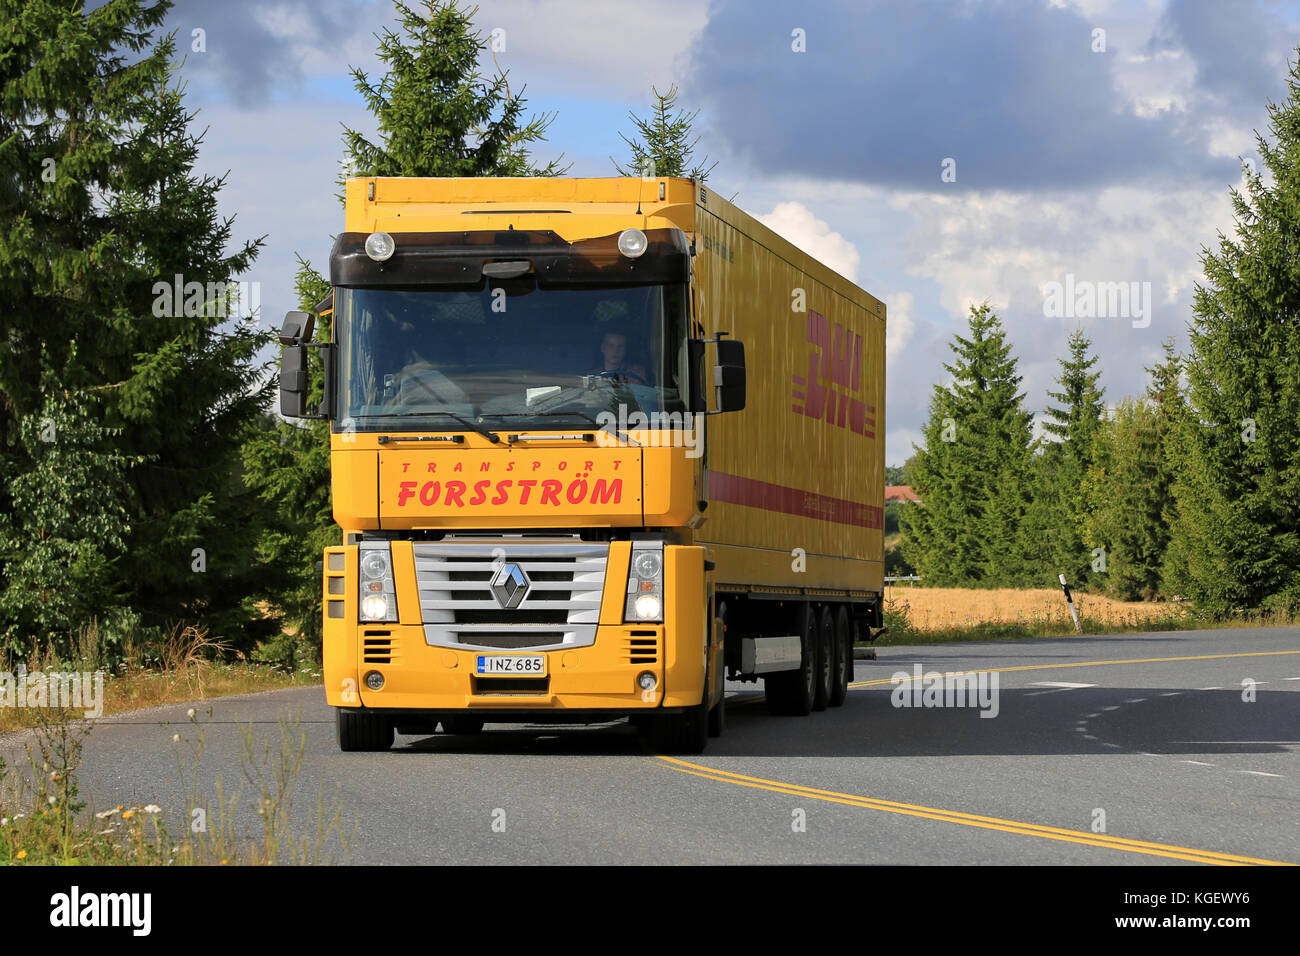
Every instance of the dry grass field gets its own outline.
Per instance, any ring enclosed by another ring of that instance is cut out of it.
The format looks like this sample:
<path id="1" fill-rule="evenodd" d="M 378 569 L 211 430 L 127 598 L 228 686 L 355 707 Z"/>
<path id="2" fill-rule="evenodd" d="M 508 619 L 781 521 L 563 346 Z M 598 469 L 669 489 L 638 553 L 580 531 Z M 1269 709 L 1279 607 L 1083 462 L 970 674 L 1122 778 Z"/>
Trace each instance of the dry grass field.
<path id="1" fill-rule="evenodd" d="M 913 632 L 950 632 L 978 626 L 1019 625 L 1032 632 L 1066 632 L 1073 629 L 1068 608 L 1060 589 L 1002 589 L 992 590 L 910 587 L 905 585 L 886 588 L 886 609 L 904 614 Z M 1122 630 L 1139 629 L 1145 624 L 1181 616 L 1184 612 L 1181 606 L 1165 603 L 1121 602 L 1101 596 L 1073 592 L 1075 605 L 1085 629 L 1095 631 L 1099 628 Z"/>

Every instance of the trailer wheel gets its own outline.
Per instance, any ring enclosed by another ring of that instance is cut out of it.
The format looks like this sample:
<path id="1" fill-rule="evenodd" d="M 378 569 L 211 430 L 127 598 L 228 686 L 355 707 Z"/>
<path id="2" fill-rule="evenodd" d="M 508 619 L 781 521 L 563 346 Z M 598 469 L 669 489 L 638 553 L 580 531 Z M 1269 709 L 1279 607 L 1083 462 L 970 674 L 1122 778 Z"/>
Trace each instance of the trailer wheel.
<path id="1" fill-rule="evenodd" d="M 394 723 L 392 718 L 381 714 L 358 712 L 344 708 L 336 708 L 337 738 L 340 750 L 346 752 L 377 752 L 390 750 L 394 739 Z"/>
<path id="2" fill-rule="evenodd" d="M 839 605 L 834 618 L 834 634 L 833 651 L 835 660 L 834 679 L 829 702 L 832 707 L 839 707 L 845 702 L 852 673 L 852 647 L 851 626 L 848 611 L 844 605 Z"/>
<path id="3" fill-rule="evenodd" d="M 765 690 L 770 712 L 774 714 L 793 716 L 806 716 L 811 712 L 816 691 L 817 677 L 816 667 L 817 657 L 818 630 L 815 613 L 810 605 L 804 603 L 796 613 L 801 645 L 801 665 L 798 670 L 777 672 L 764 677 Z"/>
<path id="4" fill-rule="evenodd" d="M 835 669 L 834 654 L 836 647 L 834 618 L 829 605 L 824 605 L 818 614 L 817 641 L 817 667 L 813 711 L 822 711 L 826 709 L 832 696 L 835 677 Z"/>
<path id="5" fill-rule="evenodd" d="M 441 723 L 444 733 L 455 735 L 474 735 L 482 732 L 485 722 L 483 718 L 466 715 L 457 715 L 442 718 Z"/>

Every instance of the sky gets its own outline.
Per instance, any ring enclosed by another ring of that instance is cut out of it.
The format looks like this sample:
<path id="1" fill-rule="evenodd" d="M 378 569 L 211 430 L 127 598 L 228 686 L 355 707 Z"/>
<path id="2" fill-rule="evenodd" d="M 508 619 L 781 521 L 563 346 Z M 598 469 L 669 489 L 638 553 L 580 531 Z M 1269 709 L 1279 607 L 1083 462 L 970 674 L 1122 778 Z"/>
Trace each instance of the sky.
<path id="1" fill-rule="evenodd" d="M 647 114 L 652 88 L 680 87 L 679 106 L 696 110 L 697 154 L 716 162 L 711 187 L 887 303 L 886 462 L 901 465 L 919 441 L 934 389 L 952 380 L 943 367 L 973 305 L 988 301 L 1002 318 L 1019 364 L 1026 406 L 1042 416 L 1071 332 L 1080 327 L 1092 340 L 1108 404 L 1140 393 L 1167 337 L 1183 351 L 1204 249 L 1235 230 L 1229 189 L 1242 187 L 1243 162 L 1258 168 L 1257 134 L 1268 135 L 1267 103 L 1281 101 L 1300 36 L 1300 3 L 1269 0 L 821 0 L 795 5 L 777 0 L 481 0 L 474 22 L 481 33 L 505 40 L 496 60 L 533 114 L 556 114 L 534 158 L 564 157 L 573 176 L 614 175 L 611 158 L 627 162 L 628 111 Z M 232 241 L 265 236 L 265 248 L 245 279 L 260 283 L 262 322 L 274 328 L 294 302 L 292 284 L 297 254 L 323 269 L 343 215 L 336 197 L 343 124 L 370 136 L 375 126 L 353 85 L 351 67 L 378 77 L 375 33 L 396 26 L 393 4 L 376 0 L 178 0 L 167 19 L 184 59 L 180 72 L 198 131 L 206 129 L 198 169 L 226 177 L 219 206 L 234 222 Z"/>

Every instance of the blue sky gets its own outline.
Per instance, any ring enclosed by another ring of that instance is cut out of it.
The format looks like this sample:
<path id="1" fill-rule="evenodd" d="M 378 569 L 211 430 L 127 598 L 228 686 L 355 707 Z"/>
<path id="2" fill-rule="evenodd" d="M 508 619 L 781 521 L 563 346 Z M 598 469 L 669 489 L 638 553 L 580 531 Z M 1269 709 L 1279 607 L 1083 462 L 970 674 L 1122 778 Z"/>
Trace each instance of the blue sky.
<path id="1" fill-rule="evenodd" d="M 503 29 L 507 48 L 497 58 L 534 112 L 558 111 L 538 158 L 565 154 L 573 175 L 609 175 L 611 155 L 624 160 L 628 109 L 646 113 L 650 87 L 681 86 L 680 105 L 699 110 L 700 152 L 717 161 L 712 186 L 885 301 L 890 309 L 886 460 L 899 465 L 910 452 L 970 305 L 988 299 L 1004 319 L 1020 363 L 1027 406 L 1043 410 L 1068 334 L 1080 325 L 1093 339 L 1109 401 L 1140 393 L 1165 337 L 1184 345 L 1201 248 L 1233 228 L 1228 189 L 1241 184 L 1241 161 L 1255 162 L 1255 131 L 1267 131 L 1266 101 L 1284 98 L 1288 65 L 1300 41 L 1297 4 L 1244 0 L 837 0 L 793 5 L 772 0 L 603 0 L 482 0 L 475 21 L 482 33 Z M 235 219 L 235 239 L 266 235 L 266 248 L 246 278 L 261 282 L 263 322 L 276 327 L 291 301 L 295 252 L 322 266 L 343 215 L 335 197 L 342 123 L 368 133 L 373 127 L 347 72 L 350 65 L 377 75 L 374 32 L 395 24 L 392 3 L 355 0 L 180 0 L 171 13 L 198 128 L 207 128 L 201 171 L 228 175 L 220 206 Z M 1151 283 L 1150 324 L 1122 317 L 1050 318 L 1044 314 L 1044 289 L 1069 275 L 1081 283 Z M 192 51 L 195 29 L 203 30 L 204 51 Z"/>

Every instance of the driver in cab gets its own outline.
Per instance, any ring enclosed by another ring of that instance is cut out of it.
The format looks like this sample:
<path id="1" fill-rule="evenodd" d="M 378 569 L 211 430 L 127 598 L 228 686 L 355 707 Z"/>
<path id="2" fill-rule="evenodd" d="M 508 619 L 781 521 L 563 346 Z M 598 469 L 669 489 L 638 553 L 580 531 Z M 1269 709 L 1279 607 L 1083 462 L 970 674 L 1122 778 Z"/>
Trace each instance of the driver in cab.
<path id="1" fill-rule="evenodd" d="M 600 349 L 603 361 L 603 367 L 594 369 L 591 374 L 600 376 L 616 382 L 645 386 L 650 383 L 643 367 L 635 364 L 627 364 L 627 338 L 625 334 L 617 332 L 606 332 L 603 337 Z"/>

